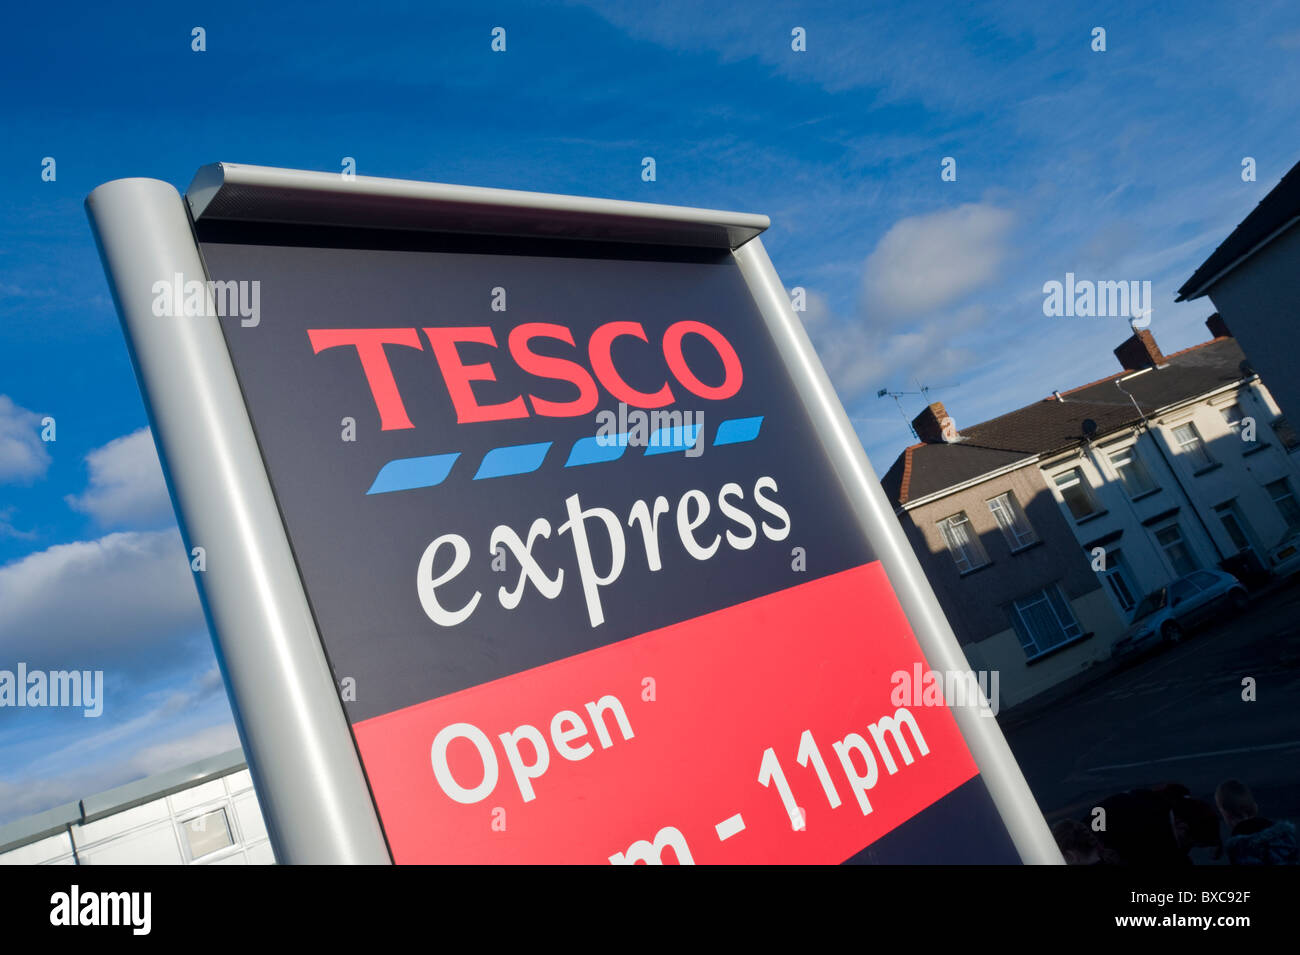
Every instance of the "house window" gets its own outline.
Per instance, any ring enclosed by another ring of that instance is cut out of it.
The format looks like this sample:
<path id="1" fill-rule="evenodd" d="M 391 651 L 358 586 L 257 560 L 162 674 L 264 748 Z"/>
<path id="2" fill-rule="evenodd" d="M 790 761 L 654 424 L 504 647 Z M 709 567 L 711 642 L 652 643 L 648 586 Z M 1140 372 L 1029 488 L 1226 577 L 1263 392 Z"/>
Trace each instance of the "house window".
<path id="1" fill-rule="evenodd" d="M 1270 483 L 1265 486 L 1280 514 L 1290 530 L 1300 529 L 1300 506 L 1297 502 L 1288 480 L 1282 479 Z"/>
<path id="2" fill-rule="evenodd" d="M 1227 427 L 1235 433 L 1239 433 L 1242 421 L 1244 417 L 1241 407 L 1237 402 L 1220 409 Z"/>
<path id="3" fill-rule="evenodd" d="M 1112 596 L 1121 610 L 1126 614 L 1132 611 L 1136 603 L 1137 591 L 1133 584 L 1131 575 L 1123 559 L 1121 550 L 1114 550 L 1106 553 L 1102 576 Z"/>
<path id="4" fill-rule="evenodd" d="M 1192 554 L 1183 536 L 1179 525 L 1175 523 L 1158 530 L 1155 535 L 1158 542 L 1175 574 L 1180 577 L 1190 573 L 1198 568 L 1198 564 Z"/>
<path id="5" fill-rule="evenodd" d="M 1135 445 L 1109 454 L 1109 459 L 1128 497 L 1132 499 L 1155 489 L 1155 484 L 1140 457 L 1139 458 Z"/>
<path id="6" fill-rule="evenodd" d="M 1014 552 L 1036 542 L 1037 536 L 1011 491 L 987 501 L 988 505 L 999 525 L 1010 549 Z"/>
<path id="7" fill-rule="evenodd" d="M 1082 631 L 1058 584 L 1054 584 L 1047 588 L 1015 601 L 1009 609 L 1012 622 L 1027 656 L 1031 658 L 1080 636 Z"/>
<path id="8" fill-rule="evenodd" d="M 1283 447 L 1289 452 L 1300 446 L 1300 438 L 1284 417 L 1280 417 L 1271 424 L 1276 436 Z"/>
<path id="9" fill-rule="evenodd" d="M 938 526 L 956 566 L 960 573 L 966 573 L 988 563 L 988 558 L 977 536 L 971 528 L 966 512 L 960 512 L 939 522 Z"/>
<path id="10" fill-rule="evenodd" d="M 1200 470 L 1213 464 L 1213 460 L 1210 456 L 1194 424 L 1188 422 L 1174 428 L 1174 435 L 1179 447 L 1179 453 L 1186 456 L 1188 462 L 1196 470 Z"/>
<path id="11" fill-rule="evenodd" d="M 1074 468 L 1055 477 L 1055 484 L 1069 510 L 1077 521 L 1093 514 L 1097 509 L 1095 501 L 1080 468 Z"/>

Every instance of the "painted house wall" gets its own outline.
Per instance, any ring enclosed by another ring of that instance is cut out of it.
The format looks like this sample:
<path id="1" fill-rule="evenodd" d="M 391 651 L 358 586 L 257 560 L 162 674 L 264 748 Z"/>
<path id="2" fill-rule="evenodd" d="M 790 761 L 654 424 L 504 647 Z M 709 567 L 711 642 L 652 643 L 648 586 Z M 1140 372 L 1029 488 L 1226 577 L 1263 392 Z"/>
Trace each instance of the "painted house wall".
<path id="1" fill-rule="evenodd" d="M 1001 706 L 1013 706 L 1108 656 L 1111 645 L 1123 631 L 1123 622 L 1112 607 L 1036 465 L 1032 464 L 903 512 L 901 519 L 906 533 L 974 670 L 999 670 Z M 1060 648 L 1030 661 L 1013 627 L 1010 614 L 1011 602 L 1059 583 L 1083 632 L 1094 636 Z M 954 563 L 938 523 L 963 510 L 988 559 L 988 564 L 962 574 Z M 1039 540 L 1014 553 L 986 502 L 1008 491 L 1013 493 Z"/>
<path id="2" fill-rule="evenodd" d="M 1268 383 L 1278 403 L 1294 421 L 1300 422 L 1300 365 L 1296 361 L 1295 348 L 1300 322 L 1300 224 L 1296 224 L 1239 265 L 1211 287 L 1208 294 L 1262 379 Z"/>
<path id="3" fill-rule="evenodd" d="M 1300 472 L 1295 451 L 1288 452 L 1271 427 L 1278 409 L 1267 389 L 1257 381 L 1213 395 L 1151 420 L 1151 430 L 1136 429 L 1119 436 L 1107 436 L 1091 446 L 1043 462 L 1042 469 L 1049 489 L 1084 554 L 1101 545 L 1110 556 L 1117 550 L 1139 596 L 1166 584 L 1179 575 L 1156 537 L 1159 530 L 1176 524 L 1197 566 L 1213 568 L 1238 550 L 1214 507 L 1234 501 L 1240 520 L 1261 558 L 1286 534 L 1287 525 L 1264 485 L 1286 477 L 1300 498 Z M 1057 489 L 1056 477 L 1079 467 L 1099 508 L 1096 514 L 1076 520 Z M 1110 458 L 1114 453 L 1133 448 L 1158 489 L 1130 498 Z M 1181 448 L 1174 429 L 1185 423 L 1193 424 L 1212 463 L 1204 468 Z M 1230 426 L 1222 411 L 1235 402 L 1255 424 L 1255 441 L 1243 441 L 1241 431 Z M 1119 610 L 1113 591 L 1106 591 Z"/>

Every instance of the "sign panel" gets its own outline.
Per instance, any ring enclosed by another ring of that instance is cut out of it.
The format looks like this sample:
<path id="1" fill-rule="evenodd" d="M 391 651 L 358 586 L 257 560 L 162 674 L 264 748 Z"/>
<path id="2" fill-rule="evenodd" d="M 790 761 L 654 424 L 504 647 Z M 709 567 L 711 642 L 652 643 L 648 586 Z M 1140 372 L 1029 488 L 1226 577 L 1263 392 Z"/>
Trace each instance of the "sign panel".
<path id="1" fill-rule="evenodd" d="M 930 669 L 877 556 L 862 537 L 848 498 L 730 251 L 283 226 L 200 219 L 197 233 L 210 278 L 230 294 L 256 290 L 256 309 L 233 310 L 220 323 L 320 636 L 395 860 L 399 862 L 1013 862 L 1019 859 L 949 708 L 897 697 L 898 676 Z"/>

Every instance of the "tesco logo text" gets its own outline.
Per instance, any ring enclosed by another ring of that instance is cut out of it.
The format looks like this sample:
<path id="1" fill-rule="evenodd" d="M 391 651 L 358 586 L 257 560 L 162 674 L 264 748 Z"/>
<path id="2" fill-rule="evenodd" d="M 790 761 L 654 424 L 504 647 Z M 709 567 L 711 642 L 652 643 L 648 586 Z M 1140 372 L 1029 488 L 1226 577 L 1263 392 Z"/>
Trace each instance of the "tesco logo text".
<path id="1" fill-rule="evenodd" d="M 585 346 L 586 367 L 581 361 L 538 354 L 531 344 L 540 339 L 555 339 L 571 347 L 582 357 L 571 330 L 563 325 L 537 322 L 521 324 L 509 331 L 505 350 L 518 368 L 534 377 L 570 383 L 577 389 L 577 396 L 567 401 L 551 401 L 529 393 L 495 404 L 482 404 L 474 394 L 473 383 L 497 381 L 493 363 L 505 360 L 491 326 L 426 327 L 422 329 L 443 377 L 460 424 L 526 418 L 533 414 L 543 417 L 575 417 L 593 413 L 600 399 L 597 384 L 616 400 L 635 408 L 658 409 L 677 401 L 677 387 L 702 399 L 721 400 L 735 396 L 743 383 L 743 370 L 738 354 L 724 335 L 706 323 L 685 319 L 669 326 L 657 346 L 665 364 L 663 385 L 653 392 L 639 391 L 628 384 L 612 358 L 612 343 L 621 338 L 634 338 L 651 345 L 645 330 L 639 322 L 612 321 L 595 328 Z M 387 357 L 388 346 L 424 350 L 417 328 L 345 329 L 308 329 L 308 333 L 315 355 L 332 348 L 354 347 L 381 419 L 382 431 L 415 428 L 409 417 Z M 721 359 L 725 373 L 720 383 L 710 385 L 699 378 L 683 356 L 683 342 L 689 334 L 703 338 Z M 462 348 L 474 355 L 488 360 L 473 361 L 462 354 Z"/>

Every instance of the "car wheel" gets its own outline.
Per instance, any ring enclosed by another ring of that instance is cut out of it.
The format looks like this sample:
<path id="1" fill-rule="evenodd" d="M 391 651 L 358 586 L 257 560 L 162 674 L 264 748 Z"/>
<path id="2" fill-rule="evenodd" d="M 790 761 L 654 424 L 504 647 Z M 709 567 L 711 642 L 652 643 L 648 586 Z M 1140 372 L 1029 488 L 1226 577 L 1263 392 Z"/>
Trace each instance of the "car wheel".
<path id="1" fill-rule="evenodd" d="M 1171 645 L 1179 643 L 1182 639 L 1184 634 L 1180 625 L 1176 622 L 1170 621 L 1165 624 L 1161 631 L 1162 638 L 1165 643 Z"/>

